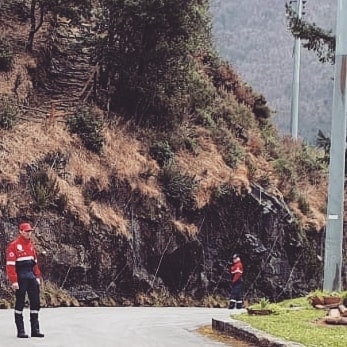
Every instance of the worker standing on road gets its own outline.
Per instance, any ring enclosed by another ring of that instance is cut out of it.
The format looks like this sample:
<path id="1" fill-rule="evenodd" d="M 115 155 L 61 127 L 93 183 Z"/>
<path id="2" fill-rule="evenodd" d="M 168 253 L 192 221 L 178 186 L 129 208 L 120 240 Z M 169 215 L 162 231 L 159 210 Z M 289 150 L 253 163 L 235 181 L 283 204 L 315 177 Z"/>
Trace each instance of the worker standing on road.
<path id="1" fill-rule="evenodd" d="M 31 337 L 44 337 L 44 334 L 40 333 L 38 316 L 40 308 L 40 288 L 39 290 L 41 273 L 37 263 L 37 257 L 35 249 L 31 239 L 31 235 L 34 230 L 29 223 L 21 223 L 19 226 L 19 231 L 20 235 L 8 245 L 6 252 L 6 266 L 7 276 L 15 293 L 16 300 L 15 303 L 15 321 L 17 329 L 17 338 L 28 338 L 28 335 L 25 333 L 23 317 L 23 311 L 25 304 L 25 297 L 27 292 L 29 297 L 30 308 Z"/>
<path id="2" fill-rule="evenodd" d="M 236 307 L 237 309 L 241 309 L 243 304 L 242 296 L 243 294 L 243 281 L 242 277 L 243 273 L 243 265 L 238 254 L 234 254 L 233 257 L 232 261 L 233 261 L 232 265 L 230 265 L 229 271 L 231 275 L 231 291 L 230 296 L 229 309 L 233 309 Z"/>

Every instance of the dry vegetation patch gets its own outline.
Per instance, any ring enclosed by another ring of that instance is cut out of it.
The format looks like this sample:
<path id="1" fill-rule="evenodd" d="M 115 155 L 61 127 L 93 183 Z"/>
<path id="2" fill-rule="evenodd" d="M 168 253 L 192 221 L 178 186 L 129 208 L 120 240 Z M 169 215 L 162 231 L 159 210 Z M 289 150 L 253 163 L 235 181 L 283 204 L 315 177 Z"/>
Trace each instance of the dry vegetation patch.
<path id="1" fill-rule="evenodd" d="M 249 188 L 249 181 L 247 175 L 247 168 L 243 165 L 239 165 L 234 170 L 227 166 L 213 141 L 207 131 L 201 130 L 199 138 L 198 138 L 200 149 L 197 154 L 194 154 L 185 150 L 181 150 L 176 153 L 176 163 L 180 170 L 187 173 L 191 176 L 194 176 L 199 183 L 198 189 L 196 195 L 196 199 L 198 208 L 201 208 L 209 203 L 213 190 L 223 184 L 229 184 L 234 186 L 237 188 Z"/>
<path id="2" fill-rule="evenodd" d="M 124 235 L 129 236 L 128 226 L 128 222 L 122 213 L 107 205 L 94 202 L 92 202 L 89 207 L 90 215 L 96 218 L 106 225 L 110 227 L 115 233 Z"/>
<path id="3" fill-rule="evenodd" d="M 224 344 L 222 345 L 225 345 L 235 347 L 254 347 L 256 346 L 245 341 L 242 341 L 231 336 L 226 335 L 217 331 L 213 330 L 211 326 L 202 326 L 204 327 L 200 327 L 197 331 L 198 333 L 215 341 L 217 341 Z"/>
<path id="4" fill-rule="evenodd" d="M 57 178 L 57 182 L 59 189 L 60 193 L 65 195 L 67 199 L 67 207 L 69 211 L 73 214 L 77 215 L 82 223 L 88 226 L 90 222 L 89 207 L 85 204 L 85 200 L 80 187 L 71 185 L 66 181 L 58 177 Z"/>
<path id="5" fill-rule="evenodd" d="M 43 124 L 28 122 L 21 122 L 12 129 L 2 133 L 2 137 L 0 141 L 1 148 L 0 165 L 1 168 L 0 179 L 12 183 L 18 183 L 20 172 L 25 164 L 32 163 L 44 158 L 47 153 L 55 151 L 59 149 L 63 152 L 68 152 L 73 146 L 73 139 L 68 132 L 63 124 L 59 123 L 52 128 L 45 130 Z"/>
<path id="6" fill-rule="evenodd" d="M 116 173 L 117 177 L 122 180 L 125 180 L 129 183 L 133 190 L 138 189 L 143 195 L 154 198 L 161 198 L 161 191 L 157 185 L 156 177 L 159 171 L 159 168 L 156 162 L 147 155 L 141 142 L 131 135 L 126 129 L 128 128 L 118 127 L 114 128 L 106 129 L 104 134 L 106 140 L 103 151 L 104 155 L 107 160 L 110 172 Z"/>
<path id="7" fill-rule="evenodd" d="M 198 228 L 195 224 L 191 224 L 186 222 L 182 220 L 173 220 L 172 222 L 174 226 L 178 231 L 187 236 L 190 238 L 194 238 L 199 231 Z"/>

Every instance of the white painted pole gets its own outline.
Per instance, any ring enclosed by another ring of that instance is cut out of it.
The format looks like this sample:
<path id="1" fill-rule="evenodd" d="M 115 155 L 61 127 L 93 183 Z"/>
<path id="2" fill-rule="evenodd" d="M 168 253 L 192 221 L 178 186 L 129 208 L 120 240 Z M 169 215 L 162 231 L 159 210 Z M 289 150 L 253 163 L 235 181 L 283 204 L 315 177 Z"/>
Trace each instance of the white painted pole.
<path id="1" fill-rule="evenodd" d="M 331 291 L 340 291 L 342 286 L 341 280 L 342 272 L 343 223 L 344 211 L 345 154 L 346 150 L 346 116 L 347 109 L 346 105 L 347 91 L 347 0 L 338 0 L 336 32 L 335 71 L 335 77 L 333 97 L 333 104 L 331 134 L 331 142 L 329 172 L 327 216 L 325 248 L 323 289 Z"/>
<path id="2" fill-rule="evenodd" d="M 300 70 L 301 48 L 301 41 L 299 37 L 296 37 L 294 44 L 294 59 L 293 78 L 292 87 L 291 110 L 291 134 L 292 138 L 297 139 L 298 137 L 298 120 L 299 100 L 300 78 Z M 297 14 L 299 19 L 303 18 L 302 17 L 302 0 L 298 0 Z"/>

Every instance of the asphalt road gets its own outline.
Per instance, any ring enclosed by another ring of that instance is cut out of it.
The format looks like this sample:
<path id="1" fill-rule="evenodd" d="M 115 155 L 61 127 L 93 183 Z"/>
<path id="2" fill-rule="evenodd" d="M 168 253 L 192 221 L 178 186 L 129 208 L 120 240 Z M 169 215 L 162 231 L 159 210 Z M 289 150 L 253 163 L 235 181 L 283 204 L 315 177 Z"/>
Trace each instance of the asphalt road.
<path id="1" fill-rule="evenodd" d="M 41 331 L 45 334 L 44 338 L 17 339 L 16 334 L 13 310 L 0 310 L 0 347 L 17 347 L 21 346 L 32 347 L 136 347 L 155 347 L 180 346 L 184 347 L 195 346 L 203 347 L 226 346 L 222 343 L 216 342 L 197 333 L 196 329 L 200 326 L 211 324 L 212 318 L 223 319 L 229 317 L 230 313 L 228 309 L 184 307 L 180 308 L 156 307 L 114 307 L 100 308 L 83 307 L 79 308 L 56 308 L 40 309 L 40 321 Z M 24 314 L 26 332 L 30 334 L 29 311 L 26 307 Z M 244 310 L 233 310 L 233 314 L 237 311 L 241 312 Z"/>

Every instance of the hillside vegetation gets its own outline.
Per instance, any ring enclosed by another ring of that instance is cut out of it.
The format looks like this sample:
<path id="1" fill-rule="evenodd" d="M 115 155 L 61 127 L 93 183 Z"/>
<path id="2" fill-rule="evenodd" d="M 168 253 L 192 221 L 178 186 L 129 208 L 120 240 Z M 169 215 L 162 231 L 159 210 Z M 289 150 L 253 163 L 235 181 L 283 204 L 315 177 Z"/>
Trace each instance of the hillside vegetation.
<path id="1" fill-rule="evenodd" d="M 295 280 L 290 273 L 283 274 L 283 284 L 265 284 L 259 277 L 269 259 L 281 258 L 287 269 L 299 266 L 297 276 L 308 285 L 310 279 L 314 287 L 319 279 L 319 250 L 309 242 L 319 242 L 325 222 L 326 174 L 325 153 L 278 134 L 272 120 L 272 112 L 263 96 L 243 82 L 231 65 L 220 59 L 212 47 L 207 1 L 149 1 L 144 4 L 136 1 L 20 1 L 1 1 L 0 54 L 0 224 L 2 260 L 5 244 L 16 234 L 16 224 L 25 218 L 37 226 L 36 239 L 39 249 L 46 252 L 40 259 L 46 278 L 60 289 L 69 289 L 71 294 L 91 288 L 109 299 L 111 304 L 172 304 L 182 296 L 202 301 L 209 297 L 227 296 L 228 278 L 220 264 L 229 261 L 231 253 L 237 250 L 245 257 L 250 295 L 264 294 L 270 296 L 287 297 L 309 288 L 293 288 L 287 284 Z M 43 22 L 34 35 L 31 48 L 29 32 L 34 19 L 38 25 L 42 13 Z M 305 270 L 296 260 L 298 250 L 308 263 Z M 253 260 L 259 264 L 251 270 Z"/>

